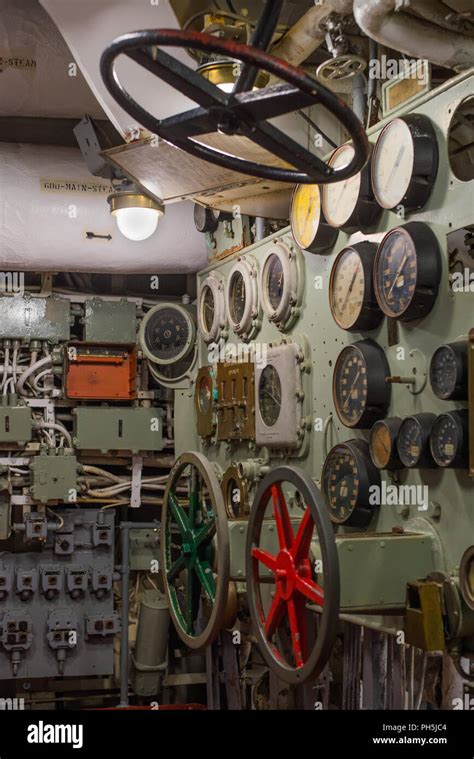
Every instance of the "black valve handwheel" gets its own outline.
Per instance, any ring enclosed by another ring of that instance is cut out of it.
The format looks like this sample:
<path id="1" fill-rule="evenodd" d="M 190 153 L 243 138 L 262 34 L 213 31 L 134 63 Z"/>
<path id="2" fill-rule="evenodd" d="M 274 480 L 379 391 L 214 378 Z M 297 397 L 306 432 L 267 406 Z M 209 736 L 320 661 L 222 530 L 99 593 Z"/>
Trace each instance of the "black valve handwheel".
<path id="1" fill-rule="evenodd" d="M 317 677 L 324 667 L 331 653 L 336 635 L 340 597 L 339 565 L 333 529 L 324 498 L 310 477 L 301 470 L 292 466 L 282 466 L 272 471 L 262 480 L 255 497 L 248 524 L 246 554 L 247 592 L 250 612 L 261 653 L 278 678 L 289 684 L 299 684 Z M 261 545 L 276 527 L 279 548 L 276 555 Z M 284 492 L 289 487 L 300 506 L 290 512 Z M 314 539 L 317 550 L 313 553 L 311 545 Z M 301 520 L 296 528 L 295 517 Z M 314 561 L 315 554 L 321 557 Z"/>
<path id="2" fill-rule="evenodd" d="M 368 142 L 363 126 L 351 109 L 332 92 L 304 71 L 273 56 L 256 46 L 251 46 L 192 31 L 159 29 L 137 31 L 117 37 L 102 54 L 100 65 L 101 75 L 107 89 L 118 104 L 134 119 L 152 133 L 195 156 L 230 170 L 265 179 L 299 184 L 332 183 L 350 178 L 362 169 L 368 157 Z M 335 170 L 267 121 L 271 119 L 317 104 L 324 106 L 348 132 L 355 151 L 354 156 L 348 166 Z M 141 107 L 123 87 L 115 71 L 115 61 L 122 53 L 127 56 L 195 102 L 199 107 L 178 115 L 160 120 Z M 242 63 L 241 72 L 232 93 L 226 93 L 197 73 L 156 46 L 184 48 L 199 50 L 209 55 L 215 54 Z M 261 164 L 221 152 L 192 139 L 215 132 L 244 136 L 295 169 Z M 263 70 L 287 83 L 269 86 L 259 91 L 251 91 L 259 69 Z M 244 86 L 250 91 L 241 91 Z"/>

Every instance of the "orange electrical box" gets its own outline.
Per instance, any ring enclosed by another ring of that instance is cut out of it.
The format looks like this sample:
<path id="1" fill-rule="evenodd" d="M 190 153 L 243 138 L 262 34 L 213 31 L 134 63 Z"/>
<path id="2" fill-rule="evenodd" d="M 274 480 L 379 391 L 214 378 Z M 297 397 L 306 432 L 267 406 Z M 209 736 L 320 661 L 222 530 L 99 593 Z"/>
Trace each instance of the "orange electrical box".
<path id="1" fill-rule="evenodd" d="M 68 346 L 66 377 L 66 393 L 68 398 L 87 400 L 130 400 L 136 398 L 137 354 L 136 345 L 103 345 L 88 343 L 73 343 Z"/>

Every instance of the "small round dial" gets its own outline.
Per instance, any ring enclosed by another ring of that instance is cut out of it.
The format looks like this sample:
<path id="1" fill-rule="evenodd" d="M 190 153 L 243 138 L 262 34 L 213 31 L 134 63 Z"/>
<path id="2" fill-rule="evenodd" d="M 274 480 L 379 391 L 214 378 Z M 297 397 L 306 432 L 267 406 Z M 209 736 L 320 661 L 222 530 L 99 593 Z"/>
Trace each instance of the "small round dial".
<path id="1" fill-rule="evenodd" d="M 402 420 L 398 417 L 394 417 L 377 421 L 373 426 L 370 432 L 369 447 L 372 461 L 378 469 L 393 470 L 403 468 L 398 454 L 397 445 L 397 437 Z"/>
<path id="2" fill-rule="evenodd" d="M 400 427 L 397 440 L 397 448 L 399 456 L 403 466 L 410 468 L 436 468 L 436 464 L 432 457 L 430 449 L 430 437 L 434 421 L 436 416 L 430 413 L 421 413 L 404 419 Z"/>
<path id="3" fill-rule="evenodd" d="M 376 299 L 373 284 L 373 264 L 377 248 L 375 244 L 363 242 L 344 249 L 338 254 L 331 272 L 329 288 L 331 313 L 338 326 L 349 331 L 362 331 L 377 328 L 383 316 Z"/>
<path id="4" fill-rule="evenodd" d="M 370 522 L 376 507 L 370 504 L 374 501 L 370 497 L 371 487 L 376 486 L 380 488 L 381 480 L 380 472 L 373 464 L 370 458 L 368 444 L 362 440 L 353 440 L 335 446 L 329 453 L 324 464 L 322 475 L 322 489 L 329 508 L 331 520 L 338 524 L 345 524 L 360 527 L 366 527 Z"/>
<path id="5" fill-rule="evenodd" d="M 210 376 L 203 376 L 199 384 L 198 389 L 198 400 L 199 408 L 202 414 L 207 414 L 209 410 L 212 403 L 212 399 L 213 389 L 212 382 Z"/>
<path id="6" fill-rule="evenodd" d="M 468 467 L 468 450 L 469 428 L 468 409 L 463 409 L 442 414 L 435 419 L 430 436 L 430 447 L 433 458 L 438 466 L 445 468 L 455 468 L 464 469 Z"/>
<path id="7" fill-rule="evenodd" d="M 427 202 L 436 178 L 439 160 L 437 139 L 429 117 L 417 114 L 412 114 L 405 117 L 394 119 L 382 129 L 374 149 L 372 160 L 372 184 L 376 199 L 382 208 L 394 210 L 401 206 L 405 212 L 410 212 L 422 207 Z"/>
<path id="8" fill-rule="evenodd" d="M 345 426 L 353 428 L 370 428 L 375 421 L 385 416 L 390 402 L 391 392 L 390 384 L 385 381 L 389 374 L 389 367 L 383 350 L 373 340 L 363 340 L 348 346 L 340 353 L 336 363 L 333 379 L 333 397 L 337 413 L 341 421 Z"/>
<path id="9" fill-rule="evenodd" d="M 245 313 L 246 299 L 246 290 L 244 278 L 242 272 L 237 271 L 230 277 L 229 302 L 229 310 L 232 318 L 235 322 L 240 323 Z"/>
<path id="10" fill-rule="evenodd" d="M 227 310 L 229 323 L 234 332 L 245 341 L 251 340 L 259 330 L 261 325 L 261 313 L 258 289 L 258 270 L 256 262 L 251 255 L 240 258 L 229 272 L 227 288 Z M 275 274 L 272 270 L 272 297 L 275 297 Z M 284 278 L 282 271 L 282 284 Z M 276 262 L 279 263 L 278 256 Z"/>
<path id="11" fill-rule="evenodd" d="M 336 228 L 340 228 L 347 232 L 352 232 L 367 228 L 374 225 L 380 217 L 382 210 L 375 200 L 371 186 L 370 169 L 367 165 L 362 171 L 345 181 L 324 185 L 322 192 L 322 208 L 328 224 Z M 354 147 L 349 143 L 341 146 L 335 150 L 328 162 L 332 168 L 339 169 L 349 164 L 354 155 Z"/>
<path id="12" fill-rule="evenodd" d="M 293 237 L 300 248 L 315 253 L 320 253 L 334 245 L 338 235 L 338 231 L 326 223 L 322 211 L 320 189 L 318 185 L 305 185 L 296 186 L 293 194 L 290 209 L 290 218 Z"/>
<path id="13" fill-rule="evenodd" d="M 197 231 L 201 233 L 213 233 L 217 230 L 219 222 L 219 211 L 214 211 L 213 209 L 207 208 L 196 203 L 194 206 L 194 221 Z"/>
<path id="14" fill-rule="evenodd" d="M 207 344 L 215 342 L 217 343 L 220 338 L 226 336 L 226 320 L 224 286 L 223 283 L 216 273 L 212 272 L 202 282 L 199 296 L 198 317 L 199 330 L 203 339 Z"/>
<path id="15" fill-rule="evenodd" d="M 283 332 L 291 327 L 300 315 L 304 285 L 303 257 L 300 251 L 289 249 L 283 242 L 275 241 L 265 259 L 261 268 L 260 281 L 260 299 L 262 308 L 270 322 L 274 323 Z"/>
<path id="16" fill-rule="evenodd" d="M 210 287 L 206 285 L 203 289 L 202 300 L 201 299 L 202 309 L 202 321 L 205 326 L 206 330 L 210 331 L 212 327 L 214 321 L 215 315 L 215 305 L 214 296 L 212 291 Z"/>
<path id="17" fill-rule="evenodd" d="M 200 436 L 205 438 L 211 437 L 215 429 L 214 401 L 215 399 L 215 374 L 213 370 L 210 366 L 203 366 L 199 371 L 196 379 L 195 394 L 194 399 L 197 422 L 197 429 Z"/>
<path id="18" fill-rule="evenodd" d="M 383 239 L 376 254 L 374 266 L 374 281 L 376 297 L 380 307 L 387 316 L 407 321 L 423 318 L 431 311 L 436 300 L 441 276 L 441 257 L 437 238 L 428 226 L 420 222 L 411 222 L 404 226 L 393 229 Z"/>
<path id="19" fill-rule="evenodd" d="M 276 310 L 280 307 L 285 285 L 283 263 L 278 255 L 271 255 L 268 265 L 266 284 L 268 299 L 272 307 Z"/>
<path id="20" fill-rule="evenodd" d="M 439 398 L 443 400 L 467 400 L 468 392 L 468 361 L 467 344 L 462 341 L 455 343 L 440 346 L 435 352 L 432 357 L 430 365 L 430 381 L 433 392 Z"/>
<path id="21" fill-rule="evenodd" d="M 161 304 L 150 309 L 144 318 L 140 330 L 139 341 L 146 358 L 150 361 L 163 366 L 175 365 L 188 356 L 194 347 L 195 335 L 195 323 L 189 311 L 179 305 L 171 305 Z"/>
<path id="22" fill-rule="evenodd" d="M 273 365 L 269 364 L 264 369 L 260 377 L 258 392 L 259 407 L 261 416 L 263 421 L 266 426 L 271 427 L 276 424 L 280 414 L 282 401 L 282 390 L 280 378 L 276 369 Z"/>

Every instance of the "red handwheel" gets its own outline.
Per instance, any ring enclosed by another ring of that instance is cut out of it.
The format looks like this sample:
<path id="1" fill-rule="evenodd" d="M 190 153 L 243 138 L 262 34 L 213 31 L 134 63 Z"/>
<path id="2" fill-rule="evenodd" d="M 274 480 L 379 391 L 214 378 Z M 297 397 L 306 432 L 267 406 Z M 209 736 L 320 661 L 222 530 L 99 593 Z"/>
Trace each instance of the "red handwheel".
<path id="1" fill-rule="evenodd" d="M 296 467 L 282 466 L 269 473 L 262 481 L 256 494 L 248 524 L 246 558 L 247 574 L 247 592 L 251 616 L 261 651 L 268 665 L 280 679 L 290 684 L 299 684 L 317 677 L 327 662 L 334 644 L 339 612 L 339 567 L 333 529 L 324 498 L 309 476 Z M 275 552 L 275 539 L 279 545 Z"/>

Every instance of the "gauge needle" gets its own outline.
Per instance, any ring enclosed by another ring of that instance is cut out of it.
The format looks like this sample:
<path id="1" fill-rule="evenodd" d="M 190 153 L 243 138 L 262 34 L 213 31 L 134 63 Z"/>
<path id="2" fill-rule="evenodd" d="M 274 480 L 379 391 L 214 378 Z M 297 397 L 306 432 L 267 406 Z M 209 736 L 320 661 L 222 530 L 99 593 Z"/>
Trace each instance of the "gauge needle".
<path id="1" fill-rule="evenodd" d="M 348 289 L 345 296 L 341 309 L 343 311 L 345 308 L 347 304 L 348 299 L 351 293 L 358 273 L 360 264 L 358 263 L 354 272 Z"/>
<path id="2" fill-rule="evenodd" d="M 396 161 L 393 167 L 390 175 L 385 186 L 385 189 L 387 189 L 393 178 L 396 171 L 400 164 L 402 158 L 405 151 L 405 145 L 402 144 L 398 153 Z"/>
<path id="3" fill-rule="evenodd" d="M 407 260 L 407 254 L 404 254 L 402 261 L 398 269 L 394 279 L 390 288 L 387 295 L 387 300 L 389 299 L 395 286 L 398 279 L 401 273 L 402 272 Z"/>
<path id="4" fill-rule="evenodd" d="M 266 388 L 263 392 L 264 395 L 266 395 L 272 399 L 277 406 L 279 406 L 281 405 L 281 401 L 280 401 L 267 389 Z"/>
<path id="5" fill-rule="evenodd" d="M 352 383 L 346 399 L 343 405 L 343 409 L 346 409 L 350 399 L 353 390 L 359 378 L 360 374 L 360 370 L 359 369 L 354 380 Z"/>

